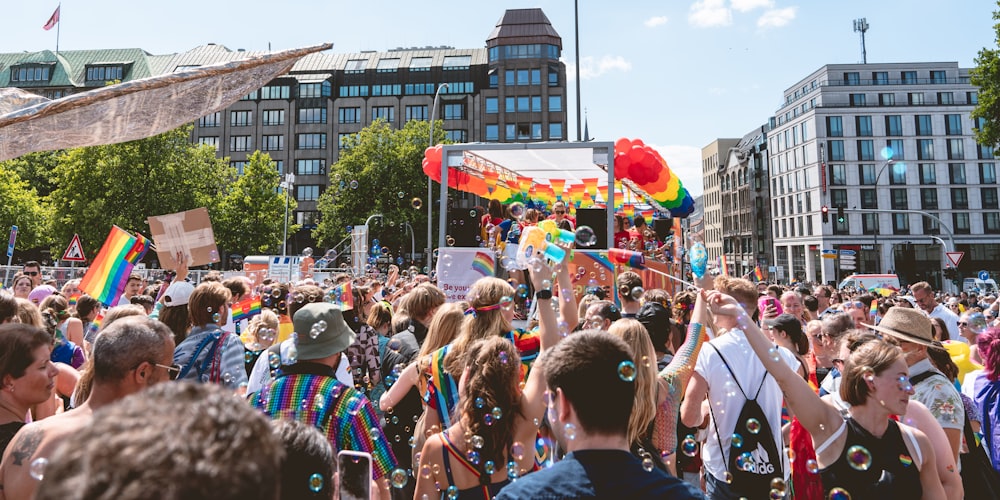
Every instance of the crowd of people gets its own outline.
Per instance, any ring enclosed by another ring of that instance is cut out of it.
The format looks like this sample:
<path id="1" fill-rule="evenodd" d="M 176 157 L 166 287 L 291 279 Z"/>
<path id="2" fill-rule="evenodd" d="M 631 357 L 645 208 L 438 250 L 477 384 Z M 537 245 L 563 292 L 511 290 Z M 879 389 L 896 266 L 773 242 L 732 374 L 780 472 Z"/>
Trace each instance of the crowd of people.
<path id="1" fill-rule="evenodd" d="M 409 498 L 419 499 L 560 498 L 948 498 L 995 498 L 1000 489 L 1000 302 L 993 296 L 941 294 L 924 281 L 886 295 L 819 285 L 777 285 L 728 276 L 706 277 L 675 293 L 646 288 L 639 273 L 618 268 L 612 295 L 590 287 L 578 298 L 574 265 L 533 258 L 522 268 L 497 267 L 499 276 L 476 280 L 464 301 L 450 303 L 431 277 L 414 269 L 286 283 L 209 274 L 195 285 L 181 266 L 171 280 L 148 283 L 139 275 L 129 277 L 121 298 L 106 309 L 71 280 L 59 288 L 42 282 L 41 266 L 30 261 L 0 295 L 0 498 Z M 542 216 L 532 208 L 490 207 L 483 219 L 484 235 L 515 247 L 519 231 Z M 654 252 L 664 250 L 640 218 L 616 223 L 616 246 Z M 249 298 L 261 302 L 259 314 L 233 317 L 233 306 Z M 573 231 L 576 224 L 557 203 L 552 219 Z M 527 308 L 520 287 L 533 291 Z"/>

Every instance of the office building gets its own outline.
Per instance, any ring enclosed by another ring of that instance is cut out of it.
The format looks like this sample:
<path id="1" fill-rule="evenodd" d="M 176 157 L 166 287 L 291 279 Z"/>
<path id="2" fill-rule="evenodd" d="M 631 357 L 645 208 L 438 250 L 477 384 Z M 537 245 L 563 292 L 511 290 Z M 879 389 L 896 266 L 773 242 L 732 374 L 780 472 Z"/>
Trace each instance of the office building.
<path id="1" fill-rule="evenodd" d="M 292 193 L 297 201 L 296 220 L 305 229 L 294 236 L 292 251 L 313 244 L 308 230 L 317 223 L 316 201 L 329 184 L 328 167 L 337 161 L 344 138 L 381 119 L 400 129 L 408 120 L 428 120 L 432 115 L 442 120 L 448 139 L 457 142 L 530 142 L 567 140 L 566 68 L 560 60 L 562 40 L 540 8 L 507 10 L 487 38 L 484 48 L 418 47 L 344 54 L 322 53 L 305 56 L 289 72 L 219 112 L 202 117 L 195 125 L 192 140 L 213 146 L 239 170 L 256 149 L 270 154 L 280 172 L 296 174 Z M 16 86 L 53 99 L 117 81 L 126 81 L 244 58 L 255 53 L 208 43 L 183 53 L 153 56 L 140 49 L 87 50 L 0 54 L 0 86 Z M 434 113 L 430 109 L 440 87 L 439 109 Z"/>

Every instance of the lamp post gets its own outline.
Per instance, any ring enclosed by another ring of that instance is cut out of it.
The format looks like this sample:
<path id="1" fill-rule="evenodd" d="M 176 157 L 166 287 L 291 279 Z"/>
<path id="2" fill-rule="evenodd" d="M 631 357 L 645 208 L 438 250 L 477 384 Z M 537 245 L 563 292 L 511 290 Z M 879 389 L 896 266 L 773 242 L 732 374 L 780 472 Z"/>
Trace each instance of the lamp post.
<path id="1" fill-rule="evenodd" d="M 415 237 L 414 232 L 412 226 L 408 222 L 404 222 L 405 227 L 409 230 L 411 238 L 411 247 L 410 258 L 411 262 L 414 258 L 415 252 Z"/>
<path id="2" fill-rule="evenodd" d="M 878 235 L 880 228 L 879 214 L 876 211 L 874 238 L 874 247 L 877 257 L 877 265 L 876 272 L 881 272 L 882 264 L 882 253 L 878 246 Z M 892 159 L 888 159 L 880 168 L 877 173 L 875 180 L 876 204 L 878 203 L 878 186 L 881 176 L 889 166 L 896 162 Z"/>
<path id="3" fill-rule="evenodd" d="M 432 210 L 433 206 L 432 199 L 432 180 L 428 176 L 427 185 L 428 192 L 426 202 L 428 215 L 427 228 L 427 241 L 426 254 L 428 271 L 433 268 L 432 255 L 433 257 L 432 248 Z M 437 89 L 433 101 L 430 118 L 429 147 L 434 147 L 434 124 L 441 90 L 450 86 L 446 83 L 441 83 Z M 444 164 L 445 159 L 441 158 Z"/>
<path id="4" fill-rule="evenodd" d="M 279 184 L 285 191 L 285 206 L 284 225 L 282 245 L 282 262 L 287 256 L 288 223 L 289 201 L 289 192 L 294 184 L 295 176 L 294 174 L 289 173 L 285 175 L 285 180 Z M 289 262 L 289 275 L 288 279 L 291 280 L 291 265 Z"/>

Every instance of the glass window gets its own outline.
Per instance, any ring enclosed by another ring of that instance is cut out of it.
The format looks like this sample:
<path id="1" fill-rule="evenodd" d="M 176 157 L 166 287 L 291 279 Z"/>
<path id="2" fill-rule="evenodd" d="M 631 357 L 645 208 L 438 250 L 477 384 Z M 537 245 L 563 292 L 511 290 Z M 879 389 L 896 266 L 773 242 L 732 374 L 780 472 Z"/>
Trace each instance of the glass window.
<path id="1" fill-rule="evenodd" d="M 394 123 L 394 106 L 374 106 L 372 109 L 372 121 L 374 121 L 381 118 L 390 123 Z"/>
<path id="2" fill-rule="evenodd" d="M 939 104 L 944 105 L 951 105 L 955 104 L 954 95 L 952 92 L 938 92 L 938 100 Z"/>
<path id="3" fill-rule="evenodd" d="M 460 120 L 465 118 L 465 105 L 460 103 L 456 103 L 454 104 L 445 104 L 444 109 L 444 119 L 449 120 Z"/>
<path id="4" fill-rule="evenodd" d="M 530 99 L 526 95 L 521 97 L 517 97 L 517 112 L 529 112 L 530 108 Z"/>
<path id="5" fill-rule="evenodd" d="M 550 65 L 547 72 L 548 78 L 548 85 L 551 87 L 559 85 L 559 67 Z"/>
<path id="6" fill-rule="evenodd" d="M 498 105 L 498 97 L 486 97 L 485 102 L 486 114 L 495 114 L 499 112 Z"/>
<path id="7" fill-rule="evenodd" d="M 908 209 L 907 189 L 890 189 L 891 201 L 891 208 L 894 210 L 904 210 Z"/>
<path id="8" fill-rule="evenodd" d="M 23 82 L 34 81 L 50 81 L 51 69 L 49 65 L 37 66 L 28 66 L 12 66 L 10 70 L 10 80 L 13 81 Z"/>
<path id="9" fill-rule="evenodd" d="M 304 149 L 326 149 L 326 133 L 310 133 L 308 134 L 297 134 L 297 149 L 303 150 Z"/>
<path id="10" fill-rule="evenodd" d="M 262 100 L 271 100 L 290 99 L 290 85 L 271 85 L 269 86 L 265 86 L 260 89 L 260 95 Z"/>
<path id="11" fill-rule="evenodd" d="M 530 69 L 530 79 L 531 85 L 541 85 L 541 69 Z"/>
<path id="12" fill-rule="evenodd" d="M 842 140 L 832 140 L 828 141 L 829 147 L 829 161 L 844 161 L 845 159 L 844 148 Z"/>
<path id="13" fill-rule="evenodd" d="M 198 140 L 199 145 L 208 145 L 214 147 L 218 152 L 218 146 L 219 138 L 216 136 L 200 136 Z"/>
<path id="14" fill-rule="evenodd" d="M 230 136 L 230 151 L 236 152 L 247 151 L 251 151 L 253 147 L 253 136 Z"/>
<path id="15" fill-rule="evenodd" d="M 486 125 L 485 138 L 486 141 L 499 141 L 499 125 Z"/>
<path id="16" fill-rule="evenodd" d="M 874 164 L 861 164 L 858 166 L 860 183 L 863 185 L 872 185 L 876 184 L 876 173 Z"/>
<path id="17" fill-rule="evenodd" d="M 348 61 L 345 67 L 345 73 L 363 73 L 367 65 L 368 61 L 367 59 L 354 59 Z"/>
<path id="18" fill-rule="evenodd" d="M 326 173 L 325 167 L 326 159 L 300 159 L 296 161 L 296 175 L 322 175 Z"/>
<path id="19" fill-rule="evenodd" d="M 864 116 L 860 115 L 856 117 L 856 127 L 858 136 L 873 136 L 872 124 L 871 116 Z"/>
<path id="20" fill-rule="evenodd" d="M 542 123 L 531 123 L 531 139 L 542 139 Z"/>
<path id="21" fill-rule="evenodd" d="M 983 209 L 998 209 L 998 191 L 996 187 L 988 187 L 986 188 L 980 188 L 982 204 Z"/>
<path id="22" fill-rule="evenodd" d="M 907 169 L 905 164 L 901 163 L 894 163 L 887 167 L 889 171 L 890 184 L 895 185 L 902 185 L 906 184 L 906 177 Z"/>
<path id="23" fill-rule="evenodd" d="M 273 110 L 266 110 L 262 111 L 262 124 L 265 126 L 273 126 L 284 125 L 285 119 L 285 110 L 281 109 L 277 109 Z M 326 108 L 312 108 L 315 109 L 322 109 L 323 113 L 323 121 L 319 123 L 325 123 L 325 116 Z"/>
<path id="24" fill-rule="evenodd" d="M 261 142 L 261 151 L 282 151 L 284 148 L 284 135 L 263 135 Z"/>
<path id="25" fill-rule="evenodd" d="M 454 143 L 463 143 L 467 142 L 467 131 L 462 129 L 446 129 L 446 139 Z"/>
<path id="26" fill-rule="evenodd" d="M 968 209 L 968 193 L 967 188 L 951 188 L 951 193 L 952 209 Z"/>
<path id="27" fill-rule="evenodd" d="M 323 124 L 327 123 L 327 109 L 325 108 L 300 108 L 298 111 L 298 123 L 303 124 Z"/>
<path id="28" fill-rule="evenodd" d="M 880 106 L 895 106 L 896 102 L 894 93 L 879 93 L 879 102 Z"/>
<path id="29" fill-rule="evenodd" d="M 993 184 L 997 182 L 996 169 L 994 163 L 979 163 L 980 183 L 985 184 Z"/>
<path id="30" fill-rule="evenodd" d="M 845 72 L 843 76 L 843 80 L 845 85 L 860 85 L 860 77 L 858 72 Z"/>
<path id="31" fill-rule="evenodd" d="M 861 207 L 864 209 L 878 209 L 878 202 L 875 189 L 860 189 L 861 201 Z"/>
<path id="32" fill-rule="evenodd" d="M 924 93 L 908 93 L 908 103 L 911 105 L 924 105 L 924 97 L 925 99 Z"/>
<path id="33" fill-rule="evenodd" d="M 198 120 L 198 126 L 204 128 L 215 127 L 219 127 L 220 125 L 221 112 L 217 112 L 204 116 Z"/>
<path id="34" fill-rule="evenodd" d="M 321 185 L 296 185 L 296 200 L 301 201 L 310 201 L 317 200 L 319 197 Z"/>
<path id="35" fill-rule="evenodd" d="M 562 123 L 549 123 L 549 139 L 563 139 L 563 128 Z"/>
<path id="36" fill-rule="evenodd" d="M 233 127 L 238 127 L 251 126 L 253 122 L 253 115 L 252 111 L 245 110 L 241 111 L 231 111 L 231 116 L 230 125 Z"/>
<path id="37" fill-rule="evenodd" d="M 339 89 L 339 97 L 367 97 L 369 88 L 367 85 L 351 85 L 349 86 L 341 86 Z"/>
<path id="38" fill-rule="evenodd" d="M 863 213 L 862 216 L 862 223 L 863 227 L 862 229 L 864 234 L 875 234 L 877 226 L 877 214 L 869 213 Z"/>
<path id="39" fill-rule="evenodd" d="M 843 135 L 842 117 L 838 116 L 828 116 L 827 119 L 827 126 L 828 136 L 833 137 L 842 137 Z"/>
<path id="40" fill-rule="evenodd" d="M 847 185 L 846 166 L 842 164 L 831 165 L 831 185 L 836 185 L 840 186 Z"/>
<path id="41" fill-rule="evenodd" d="M 106 81 L 121 80 L 123 77 L 123 65 L 108 65 L 106 66 L 88 66 L 86 69 L 86 80 L 91 81 Z"/>
<path id="42" fill-rule="evenodd" d="M 874 161 L 875 159 L 874 145 L 873 140 L 857 140 L 858 156 L 858 161 Z"/>
<path id="43" fill-rule="evenodd" d="M 470 69 L 472 56 L 470 55 L 460 55 L 456 56 L 445 56 L 442 65 L 444 70 L 453 70 Z"/>
<path id="44" fill-rule="evenodd" d="M 516 97 L 505 97 L 505 112 L 512 113 L 516 111 Z"/>
<path id="45" fill-rule="evenodd" d="M 970 92 L 966 92 L 967 98 L 967 104 L 971 104 L 973 105 L 978 104 L 978 92 L 974 91 L 968 91 Z"/>
<path id="46" fill-rule="evenodd" d="M 954 231 L 957 234 L 970 234 L 970 220 L 969 213 L 965 212 L 966 213 L 953 213 Z"/>
<path id="47" fill-rule="evenodd" d="M 941 84 L 946 83 L 946 72 L 942 70 L 931 70 L 930 73 L 931 83 L 937 84 Z"/>
<path id="48" fill-rule="evenodd" d="M 517 141 L 517 128 L 516 124 L 505 124 L 505 139 L 508 141 Z"/>
<path id="49" fill-rule="evenodd" d="M 562 106 L 562 96 L 558 95 L 550 95 L 548 101 L 548 111 L 552 112 L 556 112 L 563 111 Z"/>
<path id="50" fill-rule="evenodd" d="M 361 107 L 345 107 L 339 109 L 339 123 L 344 124 L 348 124 L 361 123 Z"/>
<path id="51" fill-rule="evenodd" d="M 488 83 L 489 88 L 497 88 L 499 80 L 498 74 L 495 70 L 491 70 L 489 74 L 489 78 Z"/>
<path id="52" fill-rule="evenodd" d="M 901 80 L 904 85 L 917 84 L 917 75 L 916 71 L 902 71 L 901 74 Z"/>
<path id="53" fill-rule="evenodd" d="M 512 86 L 516 85 L 516 70 L 505 70 L 505 86 Z"/>
<path id="54" fill-rule="evenodd" d="M 529 85 L 529 70 L 516 70 L 516 77 L 517 85 L 522 86 Z"/>
<path id="55" fill-rule="evenodd" d="M 920 188 L 921 200 L 921 208 L 924 210 L 934 210 L 938 209 L 938 205 L 937 188 Z"/>
<path id="56" fill-rule="evenodd" d="M 338 133 L 338 149 L 346 149 L 352 146 L 356 137 L 356 133 Z"/>
<path id="57" fill-rule="evenodd" d="M 541 98 L 540 96 L 531 96 L 531 112 L 542 112 Z"/>
<path id="58" fill-rule="evenodd" d="M 803 143 L 809 139 L 808 130 L 808 126 L 809 122 L 802 122 L 801 125 L 801 139 Z"/>
<path id="59" fill-rule="evenodd" d="M 847 194 L 847 190 L 843 189 L 830 189 L 831 197 L 831 204 L 834 209 L 838 207 L 845 207 L 848 205 Z"/>
<path id="60" fill-rule="evenodd" d="M 889 115 L 885 117 L 886 136 L 902 136 L 903 134 L 901 120 L 901 115 Z"/>
<path id="61" fill-rule="evenodd" d="M 920 184 L 927 185 L 932 185 L 936 184 L 936 173 L 935 164 L 922 163 L 918 165 L 920 180 Z"/>
<path id="62" fill-rule="evenodd" d="M 400 58 L 382 58 L 377 62 L 376 69 L 377 72 L 396 72 L 398 68 L 400 62 Z"/>
<path id="63" fill-rule="evenodd" d="M 934 144 L 932 139 L 917 139 L 918 151 L 918 159 L 923 160 L 934 160 Z"/>
<path id="64" fill-rule="evenodd" d="M 230 166 L 236 170 L 238 175 L 243 175 L 245 167 L 247 163 L 246 161 L 230 161 Z"/>
<path id="65" fill-rule="evenodd" d="M 330 97 L 331 85 L 327 80 L 323 82 L 315 83 L 303 83 L 299 84 L 299 92 L 298 97 L 303 98 L 309 98 Z"/>
<path id="66" fill-rule="evenodd" d="M 371 85 L 371 92 L 372 96 L 395 96 L 402 95 L 402 85 L 398 84 L 385 84 L 381 85 Z"/>
<path id="67" fill-rule="evenodd" d="M 856 94 L 850 94 L 850 102 L 851 106 L 866 106 L 866 95 L 862 93 L 858 93 Z"/>
<path id="68" fill-rule="evenodd" d="M 963 139 L 948 139 L 947 142 L 948 155 L 948 159 L 964 159 L 964 143 Z"/>
<path id="69" fill-rule="evenodd" d="M 428 120 L 428 105 L 409 105 L 405 107 L 406 121 L 415 120 Z M 497 98 L 494 98 L 494 106 Z M 487 105 L 490 103 L 487 99 Z"/>
<path id="70" fill-rule="evenodd" d="M 1000 213 L 996 212 L 983 213 L 984 227 L 984 232 L 988 234 L 1000 234 Z"/>
<path id="71" fill-rule="evenodd" d="M 893 230 L 895 234 L 910 234 L 909 222 L 909 218 L 908 214 L 902 213 L 904 214 L 897 213 L 893 215 Z"/>
<path id="72" fill-rule="evenodd" d="M 961 163 L 949 163 L 949 176 L 951 184 L 965 184 L 966 180 L 965 165 Z"/>
<path id="73" fill-rule="evenodd" d="M 886 141 L 886 149 L 883 153 L 883 158 L 899 161 L 905 159 L 904 141 L 901 139 L 891 139 Z"/>
<path id="74" fill-rule="evenodd" d="M 957 114 L 945 114 L 946 135 L 962 135 L 962 124 L 961 115 Z"/>
<path id="75" fill-rule="evenodd" d="M 880 72 L 872 72 L 872 78 L 874 85 L 885 85 L 889 83 L 888 76 L 888 72 L 882 71 Z"/>
<path id="76" fill-rule="evenodd" d="M 916 115 L 915 118 L 916 131 L 916 135 L 921 136 L 928 136 L 933 135 L 932 119 L 930 115 Z"/>
<path id="77" fill-rule="evenodd" d="M 432 65 L 432 57 L 412 57 L 410 63 L 409 69 L 411 72 L 422 71 L 429 71 Z"/>
<path id="78" fill-rule="evenodd" d="M 994 159 L 995 155 L 994 154 L 994 147 L 987 145 L 977 144 L 978 154 L 978 159 Z"/>

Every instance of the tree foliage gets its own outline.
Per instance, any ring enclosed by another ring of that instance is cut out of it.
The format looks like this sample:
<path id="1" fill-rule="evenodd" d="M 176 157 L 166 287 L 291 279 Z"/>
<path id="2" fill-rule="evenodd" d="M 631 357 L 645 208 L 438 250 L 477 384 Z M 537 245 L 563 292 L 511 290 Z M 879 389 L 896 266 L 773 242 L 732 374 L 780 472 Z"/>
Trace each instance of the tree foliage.
<path id="1" fill-rule="evenodd" d="M 65 155 L 65 151 L 48 151 L 29 154 L 3 162 L 6 167 L 15 172 L 23 180 L 36 190 L 39 196 L 46 197 L 50 194 L 53 188 L 53 174 L 56 166 Z"/>
<path id="2" fill-rule="evenodd" d="M 278 189 L 281 178 L 268 154 L 256 151 L 248 159 L 243 172 L 229 187 L 217 206 L 217 216 L 213 217 L 213 227 L 218 245 L 227 252 L 244 255 L 280 252 L 282 238 L 284 229 L 285 203 L 285 194 Z M 294 234 L 298 227 L 292 224 L 292 214 L 296 206 L 296 201 L 292 197 L 289 202 L 288 212 L 289 235 Z"/>
<path id="3" fill-rule="evenodd" d="M 385 121 L 379 120 L 348 139 L 338 162 L 331 168 L 329 188 L 318 199 L 320 219 L 313 235 L 321 245 L 334 245 L 347 235 L 346 227 L 363 223 L 372 214 L 383 214 L 381 221 L 373 222 L 369 230 L 370 237 L 380 239 L 382 245 L 397 254 L 410 252 L 410 238 L 404 225 L 409 222 L 415 234 L 417 252 L 426 246 L 427 203 L 426 197 L 427 179 L 420 166 L 429 138 L 429 122 L 412 120 L 399 130 L 392 129 Z M 435 143 L 445 142 L 445 133 L 440 121 L 435 124 Z"/>
<path id="4" fill-rule="evenodd" d="M 0 163 L 0 234 L 7 235 L 12 226 L 17 225 L 19 230 L 17 242 L 17 248 L 29 248 L 51 244 L 49 218 L 49 214 L 35 188 L 26 181 L 20 178 L 16 171 L 10 167 L 9 162 Z"/>
<path id="5" fill-rule="evenodd" d="M 153 137 L 119 144 L 72 149 L 59 161 L 53 176 L 55 187 L 50 197 L 53 214 L 53 231 L 56 241 L 68 241 L 74 233 L 79 233 L 87 255 L 94 255 L 104 241 L 112 225 L 149 235 L 147 217 L 182 211 L 205 206 L 215 218 L 218 214 L 217 207 L 224 185 L 235 176 L 225 159 L 216 158 L 215 148 L 193 144 L 190 140 L 191 124 Z"/>
<path id="6" fill-rule="evenodd" d="M 978 103 L 971 114 L 972 120 L 977 121 L 981 118 L 982 122 L 976 131 L 976 139 L 979 144 L 994 146 L 1000 144 L 1000 51 L 995 48 L 982 48 L 975 60 L 977 66 L 970 71 L 970 82 L 979 88 L 978 97 Z M 995 34 L 995 43 L 1000 47 L 1000 10 L 993 12 L 994 21 L 998 21 L 994 26 Z M 997 1 L 998 9 L 1000 9 L 1000 1 Z"/>

